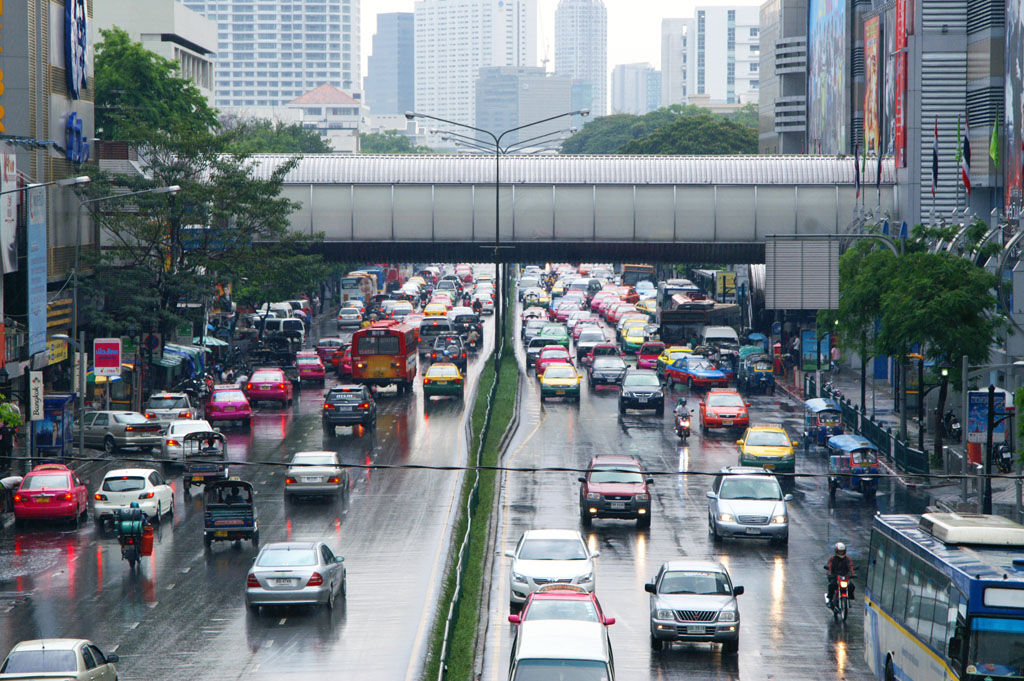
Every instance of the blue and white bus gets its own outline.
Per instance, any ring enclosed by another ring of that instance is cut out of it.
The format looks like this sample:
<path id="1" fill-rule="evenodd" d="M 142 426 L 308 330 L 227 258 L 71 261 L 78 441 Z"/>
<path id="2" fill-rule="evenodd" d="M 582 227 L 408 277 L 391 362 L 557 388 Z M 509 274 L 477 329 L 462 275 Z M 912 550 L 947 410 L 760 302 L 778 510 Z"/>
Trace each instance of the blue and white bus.
<path id="1" fill-rule="evenodd" d="M 1024 678 L 1024 526 L 1002 517 L 970 514 L 933 513 L 922 515 L 877 515 L 873 521 L 865 600 L 865 659 L 877 679 L 887 681 L 994 681 Z"/>

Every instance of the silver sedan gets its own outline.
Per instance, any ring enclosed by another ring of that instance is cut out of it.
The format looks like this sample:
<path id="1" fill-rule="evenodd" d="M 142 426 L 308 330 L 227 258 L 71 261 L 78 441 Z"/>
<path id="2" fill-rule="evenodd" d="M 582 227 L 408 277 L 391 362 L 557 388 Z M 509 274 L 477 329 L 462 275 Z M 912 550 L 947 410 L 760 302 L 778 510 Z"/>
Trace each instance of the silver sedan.
<path id="1" fill-rule="evenodd" d="M 295 453 L 286 474 L 285 495 L 287 502 L 299 496 L 329 496 L 342 497 L 347 489 L 348 483 L 348 475 L 346 470 L 340 467 L 336 453 L 332 451 L 308 451 Z"/>
<path id="2" fill-rule="evenodd" d="M 344 597 L 347 591 L 346 574 L 343 557 L 337 556 L 324 542 L 281 542 L 264 545 L 247 575 L 245 598 L 246 606 L 256 614 L 261 606 L 278 605 L 325 605 L 332 609 L 338 596 Z"/>

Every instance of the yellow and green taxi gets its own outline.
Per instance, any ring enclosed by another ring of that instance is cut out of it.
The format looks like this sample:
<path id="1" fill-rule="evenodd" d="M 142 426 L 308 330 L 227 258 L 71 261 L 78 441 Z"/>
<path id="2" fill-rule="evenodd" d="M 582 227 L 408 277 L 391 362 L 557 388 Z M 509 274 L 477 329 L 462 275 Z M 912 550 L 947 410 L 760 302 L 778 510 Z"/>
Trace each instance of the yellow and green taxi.
<path id="1" fill-rule="evenodd" d="M 579 401 L 581 377 L 577 370 L 569 363 L 559 363 L 548 366 L 545 370 L 540 381 L 540 397 L 541 401 L 548 397 L 562 397 Z"/>
<path id="2" fill-rule="evenodd" d="M 464 379 L 458 367 L 454 363 L 440 362 L 431 365 L 424 374 L 423 381 L 423 393 L 425 397 L 436 396 L 454 396 L 461 399 L 464 395 Z"/>
<path id="3" fill-rule="evenodd" d="M 415 275 L 407 279 L 407 283 L 414 283 L 421 287 L 423 287 L 427 284 L 424 278 L 418 275 Z"/>
<path id="4" fill-rule="evenodd" d="M 445 305 L 441 303 L 428 303 L 423 309 L 423 313 L 424 317 L 445 317 L 447 313 L 447 309 Z"/>
<path id="5" fill-rule="evenodd" d="M 560 345 L 569 350 L 570 338 L 567 330 L 564 325 L 557 323 L 552 323 L 543 327 L 537 337 L 546 339 L 550 341 L 549 345 Z"/>
<path id="6" fill-rule="evenodd" d="M 565 285 L 562 281 L 557 281 L 552 287 L 550 292 L 551 296 L 556 297 L 564 295 L 565 291 Z"/>
<path id="7" fill-rule="evenodd" d="M 795 450 L 794 445 L 782 425 L 757 425 L 748 427 L 741 439 L 737 441 L 739 448 L 739 465 L 744 466 L 751 466 L 762 467 L 776 472 L 791 473 L 795 472 Z"/>
<path id="8" fill-rule="evenodd" d="M 538 295 L 538 300 L 537 304 L 542 307 L 546 308 L 550 307 L 551 301 L 551 295 L 546 290 L 542 289 Z"/>
<path id="9" fill-rule="evenodd" d="M 651 299 L 646 299 L 635 304 L 636 309 L 651 318 L 655 317 L 657 310 L 657 305 L 655 300 Z"/>
<path id="10" fill-rule="evenodd" d="M 681 346 L 676 345 L 669 346 L 658 356 L 656 370 L 659 377 L 664 378 L 666 369 L 670 365 L 677 360 L 687 355 L 693 354 L 692 349 L 686 346 Z"/>
<path id="11" fill-rule="evenodd" d="M 622 347 L 625 353 L 636 353 L 646 340 L 645 327 L 646 325 L 642 323 L 631 323 L 624 326 L 622 334 Z"/>

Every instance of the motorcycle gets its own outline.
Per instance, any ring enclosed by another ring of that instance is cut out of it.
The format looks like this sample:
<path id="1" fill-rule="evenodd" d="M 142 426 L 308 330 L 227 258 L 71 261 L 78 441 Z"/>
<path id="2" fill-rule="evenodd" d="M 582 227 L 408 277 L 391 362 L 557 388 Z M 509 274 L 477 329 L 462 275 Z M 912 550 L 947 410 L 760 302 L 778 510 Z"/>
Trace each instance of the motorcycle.
<path id="1" fill-rule="evenodd" d="M 995 453 L 999 471 L 1003 474 L 1008 474 L 1012 472 L 1014 464 L 1013 453 L 1008 444 L 1004 442 L 997 445 L 995 449 Z"/>
<path id="2" fill-rule="evenodd" d="M 148 523 L 148 518 L 134 501 L 131 508 L 115 511 L 111 524 L 112 529 L 120 545 L 122 558 L 128 561 L 130 569 L 134 569 L 139 563 L 142 556 L 151 555 L 152 551 L 152 528 Z"/>
<path id="3" fill-rule="evenodd" d="M 691 421 L 689 413 L 677 413 L 675 416 L 675 431 L 678 437 L 683 440 L 687 439 L 691 433 Z"/>
<path id="4" fill-rule="evenodd" d="M 946 411 L 943 420 L 943 425 L 945 434 L 952 442 L 961 442 L 961 425 L 959 419 L 955 414 L 952 409 Z"/>
<path id="5" fill-rule="evenodd" d="M 849 609 L 850 577 L 843 575 L 834 577 L 836 584 L 832 599 L 830 602 L 826 593 L 826 604 L 831 610 L 835 619 L 846 621 Z"/>

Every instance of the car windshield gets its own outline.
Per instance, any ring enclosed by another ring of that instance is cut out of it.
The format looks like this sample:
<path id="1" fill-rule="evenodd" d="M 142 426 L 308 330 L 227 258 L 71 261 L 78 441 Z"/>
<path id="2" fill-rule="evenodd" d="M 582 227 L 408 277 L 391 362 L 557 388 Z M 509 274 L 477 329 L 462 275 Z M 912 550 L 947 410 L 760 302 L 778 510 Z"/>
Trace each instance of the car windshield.
<path id="1" fill-rule="evenodd" d="M 563 539 L 535 538 L 526 540 L 521 547 L 518 558 L 524 560 L 585 560 L 587 556 L 584 546 L 579 539 Z"/>
<path id="2" fill-rule="evenodd" d="M 527 329 L 539 329 L 543 328 L 546 324 L 545 320 L 538 319 L 534 319 L 527 322 Z"/>
<path id="3" fill-rule="evenodd" d="M 585 330 L 581 332 L 578 342 L 582 343 L 585 342 L 603 342 L 605 339 L 603 332 L 596 330 Z"/>
<path id="4" fill-rule="evenodd" d="M 664 594 L 726 595 L 731 594 L 731 588 L 727 577 L 724 573 L 716 571 L 671 571 L 665 573 L 662 577 L 658 592 Z"/>
<path id="5" fill-rule="evenodd" d="M 714 407 L 743 407 L 744 405 L 743 399 L 739 395 L 729 394 L 710 394 L 707 398 L 707 406 Z"/>
<path id="6" fill-rule="evenodd" d="M 609 675 L 607 665 L 603 662 L 596 660 L 568 659 L 521 659 L 516 662 L 515 672 L 511 681 L 608 681 Z"/>
<path id="7" fill-rule="evenodd" d="M 713 364 L 706 360 L 698 360 L 694 361 L 692 360 L 684 364 L 690 371 L 709 371 L 717 369 Z"/>
<path id="8" fill-rule="evenodd" d="M 643 478 L 640 472 L 627 464 L 592 470 L 589 477 L 590 482 L 597 483 L 612 483 L 635 484 L 643 483 Z M 614 470 L 617 468 L 621 470 Z"/>
<path id="9" fill-rule="evenodd" d="M 979 671 L 984 670 L 984 676 L 991 678 L 1005 678 L 1020 679 L 1024 674 L 1024 620 L 1003 618 L 978 617 L 972 620 L 967 662 L 971 666 L 976 667 Z"/>
<path id="10" fill-rule="evenodd" d="M 565 350 L 543 350 L 540 355 L 542 359 L 558 358 L 562 358 L 567 356 Z"/>
<path id="11" fill-rule="evenodd" d="M 227 390 L 223 391 L 218 391 L 213 394 L 212 401 L 216 403 L 227 403 L 242 402 L 246 399 L 243 392 L 240 390 Z"/>
<path id="12" fill-rule="evenodd" d="M 741 499 L 756 500 L 782 500 L 781 488 L 775 479 L 764 476 L 756 478 L 752 477 L 727 479 L 723 481 L 719 495 L 720 499 L 732 499 L 737 500 Z"/>
<path id="13" fill-rule="evenodd" d="M 263 550 L 256 561 L 256 565 L 260 567 L 288 567 L 309 566 L 317 564 L 315 551 L 310 549 L 268 548 Z"/>
<path id="14" fill-rule="evenodd" d="M 428 373 L 431 377 L 454 377 L 458 375 L 458 369 L 453 365 L 443 366 L 434 364 L 429 368 Z"/>
<path id="15" fill-rule="evenodd" d="M 542 335 L 549 337 L 561 337 L 566 335 L 566 331 L 563 327 L 559 326 L 549 326 L 542 329 Z"/>
<path id="16" fill-rule="evenodd" d="M 328 395 L 329 399 L 338 402 L 360 402 L 363 398 L 363 394 L 356 392 L 351 392 L 333 391 Z"/>
<path id="17" fill-rule="evenodd" d="M 7 674 L 28 674 L 59 673 L 66 672 L 72 674 L 77 673 L 77 656 L 73 650 L 24 650 L 12 652 L 0 669 L 0 673 Z"/>
<path id="18" fill-rule="evenodd" d="M 644 355 L 659 355 L 664 349 L 664 344 L 646 344 L 640 348 L 639 354 Z"/>
<path id="19" fill-rule="evenodd" d="M 50 474 L 30 475 L 25 478 L 22 489 L 30 490 L 51 489 L 67 489 L 69 486 L 67 473 L 54 473 Z"/>
<path id="20" fill-rule="evenodd" d="M 596 357 L 596 355 L 611 355 L 616 356 L 618 355 L 618 351 L 616 347 L 609 345 L 607 346 L 593 347 L 593 353 Z"/>
<path id="21" fill-rule="evenodd" d="M 283 381 L 283 374 L 278 372 L 264 372 L 256 371 L 251 378 L 251 382 L 279 382 Z"/>
<path id="22" fill-rule="evenodd" d="M 301 357 L 296 359 L 296 364 L 306 366 L 315 366 L 321 364 L 321 360 L 317 358 L 309 357 Z"/>
<path id="23" fill-rule="evenodd" d="M 861 450 L 856 450 L 851 453 L 851 463 L 855 465 L 862 464 L 873 464 L 877 463 L 876 451 L 869 449 L 863 449 Z"/>
<path id="24" fill-rule="evenodd" d="M 118 476 L 105 478 L 102 485 L 102 490 L 112 492 L 123 492 L 141 490 L 145 488 L 145 481 L 143 477 L 127 476 Z"/>
<path id="25" fill-rule="evenodd" d="M 125 413 L 115 414 L 112 415 L 115 421 L 122 424 L 131 425 L 143 424 L 148 423 L 148 420 L 142 415 L 136 412 L 123 412 Z"/>
<path id="26" fill-rule="evenodd" d="M 791 444 L 786 433 L 775 431 L 771 431 L 751 430 L 748 434 L 744 442 L 748 446 L 783 447 L 787 447 Z"/>
<path id="27" fill-rule="evenodd" d="M 188 406 L 186 397 L 151 397 L 145 404 L 145 409 L 166 409 L 187 408 Z"/>
<path id="28" fill-rule="evenodd" d="M 624 381 L 624 387 L 660 387 L 660 383 L 658 378 L 655 374 L 639 373 L 635 373 L 633 374 L 628 374 Z"/>
<path id="29" fill-rule="evenodd" d="M 555 366 L 545 371 L 545 378 L 575 378 L 576 374 L 574 369 L 567 365 L 562 366 Z"/>
<path id="30" fill-rule="evenodd" d="M 331 454 L 296 454 L 293 458 L 292 465 L 310 465 L 331 466 L 338 465 L 335 456 Z"/>
<path id="31" fill-rule="evenodd" d="M 616 356 L 611 357 L 606 357 L 595 359 L 593 366 L 593 370 L 620 370 L 626 367 L 624 360 Z"/>
<path id="32" fill-rule="evenodd" d="M 544 620 L 575 620 L 599 622 L 597 610 L 593 602 L 588 599 L 538 599 L 534 598 L 524 616 L 523 621 Z"/>

